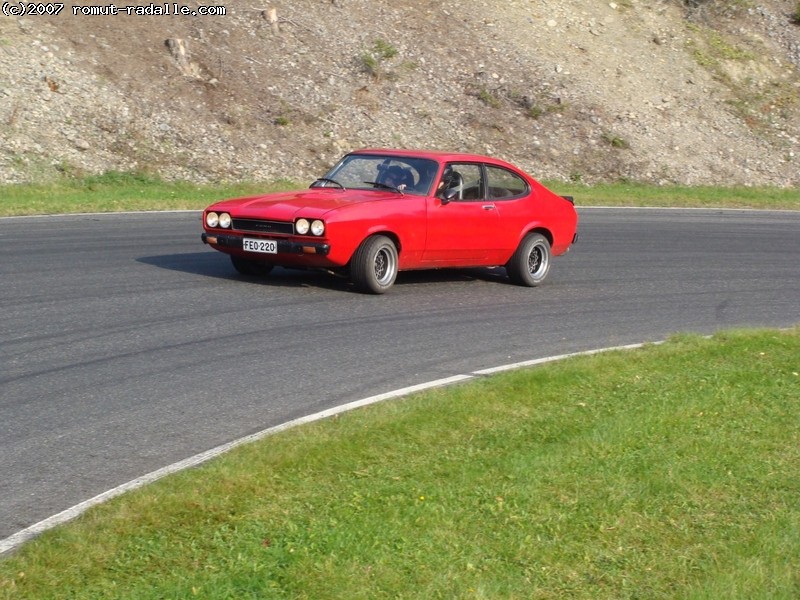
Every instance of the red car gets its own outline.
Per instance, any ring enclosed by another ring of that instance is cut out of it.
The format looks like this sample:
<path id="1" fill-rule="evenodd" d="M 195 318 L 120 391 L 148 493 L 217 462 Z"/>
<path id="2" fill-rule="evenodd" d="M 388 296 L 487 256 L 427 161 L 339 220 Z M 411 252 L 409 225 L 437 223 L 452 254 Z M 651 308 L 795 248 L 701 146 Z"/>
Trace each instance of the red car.
<path id="1" fill-rule="evenodd" d="M 398 271 L 435 268 L 504 266 L 511 281 L 524 286 L 537 286 L 548 276 L 552 257 L 566 252 L 577 237 L 577 215 L 571 198 L 556 195 L 527 174 L 504 161 L 473 154 L 422 151 L 367 149 L 347 154 L 329 172 L 305 190 L 226 200 L 213 204 L 204 211 L 202 240 L 213 248 L 230 255 L 234 268 L 242 274 L 266 274 L 275 266 L 290 268 L 318 268 L 346 273 L 359 290 L 381 295 L 393 286 Z"/>

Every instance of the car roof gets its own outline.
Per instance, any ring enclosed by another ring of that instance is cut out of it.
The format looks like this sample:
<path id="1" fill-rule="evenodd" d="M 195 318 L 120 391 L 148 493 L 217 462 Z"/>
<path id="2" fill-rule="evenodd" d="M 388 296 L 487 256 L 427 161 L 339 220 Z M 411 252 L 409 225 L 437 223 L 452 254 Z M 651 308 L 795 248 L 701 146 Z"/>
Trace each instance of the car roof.
<path id="1" fill-rule="evenodd" d="M 483 155 L 459 152 L 436 151 L 426 150 L 390 149 L 382 148 L 364 148 L 352 152 L 349 154 L 383 155 L 390 156 L 424 158 L 431 159 L 441 162 L 487 162 L 507 166 L 518 169 L 505 161 Z"/>

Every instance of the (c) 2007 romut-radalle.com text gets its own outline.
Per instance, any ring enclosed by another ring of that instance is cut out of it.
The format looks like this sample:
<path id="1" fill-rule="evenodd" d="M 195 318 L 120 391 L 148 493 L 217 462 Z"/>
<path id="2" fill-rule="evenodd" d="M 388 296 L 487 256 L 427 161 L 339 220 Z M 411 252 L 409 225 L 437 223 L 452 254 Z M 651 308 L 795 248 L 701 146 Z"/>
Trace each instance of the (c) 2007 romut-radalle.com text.
<path id="1" fill-rule="evenodd" d="M 96 5 L 75 5 L 70 7 L 65 11 L 65 3 L 38 3 L 17 1 L 19 2 L 4 2 L 0 5 L 2 14 L 6 16 L 40 16 L 51 15 L 94 16 L 167 16 L 175 15 L 182 16 L 223 16 L 227 14 L 227 9 L 221 5 L 192 7 L 174 2 L 160 3 L 154 3 L 132 6 L 112 4 Z"/>

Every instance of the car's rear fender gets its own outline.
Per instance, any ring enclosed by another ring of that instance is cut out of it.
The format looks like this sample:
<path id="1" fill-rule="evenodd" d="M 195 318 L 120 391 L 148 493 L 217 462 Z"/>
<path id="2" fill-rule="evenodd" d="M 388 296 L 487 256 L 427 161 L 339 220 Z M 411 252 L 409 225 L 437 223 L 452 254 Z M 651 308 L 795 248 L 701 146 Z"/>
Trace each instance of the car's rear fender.
<path id="1" fill-rule="evenodd" d="M 574 234 L 570 237 L 565 236 L 566 232 L 562 232 L 557 237 L 550 229 L 539 226 L 530 229 L 527 233 L 539 233 L 545 236 L 551 247 L 553 256 L 557 256 L 565 253 L 570 249 L 571 245 L 575 238 Z"/>
<path id="2" fill-rule="evenodd" d="M 551 229 L 539 224 L 530 226 L 524 230 L 517 243 L 518 246 L 526 236 L 530 234 L 538 233 L 544 236 L 547 240 L 551 247 L 553 255 L 561 255 L 568 251 L 574 238 L 567 239 L 563 236 L 557 239 Z"/>
<path id="3" fill-rule="evenodd" d="M 553 255 L 559 255 L 567 252 L 575 238 L 575 233 L 577 229 L 577 215 L 569 200 L 559 197 L 559 202 L 570 209 L 566 211 L 558 211 L 546 206 L 545 210 L 541 216 L 527 223 L 523 228 L 518 243 L 529 233 L 540 233 L 545 236 L 551 246 Z"/>
<path id="4" fill-rule="evenodd" d="M 532 228 L 525 232 L 525 236 L 532 233 L 540 233 L 546 238 L 548 243 L 552 246 L 553 244 L 553 234 L 547 227 L 543 227 L 540 225 Z"/>
<path id="5" fill-rule="evenodd" d="M 538 233 L 542 235 L 547 239 L 549 244 L 553 247 L 554 239 L 552 232 L 547 228 L 541 225 L 537 225 L 529 227 L 525 230 L 519 241 L 520 243 L 527 235 L 531 234 Z"/>

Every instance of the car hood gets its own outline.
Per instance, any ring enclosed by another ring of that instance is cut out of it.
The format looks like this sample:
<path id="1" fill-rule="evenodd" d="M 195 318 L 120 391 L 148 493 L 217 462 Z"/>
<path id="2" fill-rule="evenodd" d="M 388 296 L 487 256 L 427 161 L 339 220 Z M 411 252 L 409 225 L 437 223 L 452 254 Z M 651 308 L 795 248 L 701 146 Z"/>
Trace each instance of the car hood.
<path id="1" fill-rule="evenodd" d="M 322 217 L 330 211 L 361 203 L 384 200 L 388 197 L 398 197 L 397 193 L 378 190 L 344 190 L 332 188 L 318 188 L 292 192 L 284 192 L 227 200 L 215 204 L 209 209 L 219 211 L 226 211 L 237 217 L 264 218 L 289 221 L 300 215 L 308 217 Z"/>

